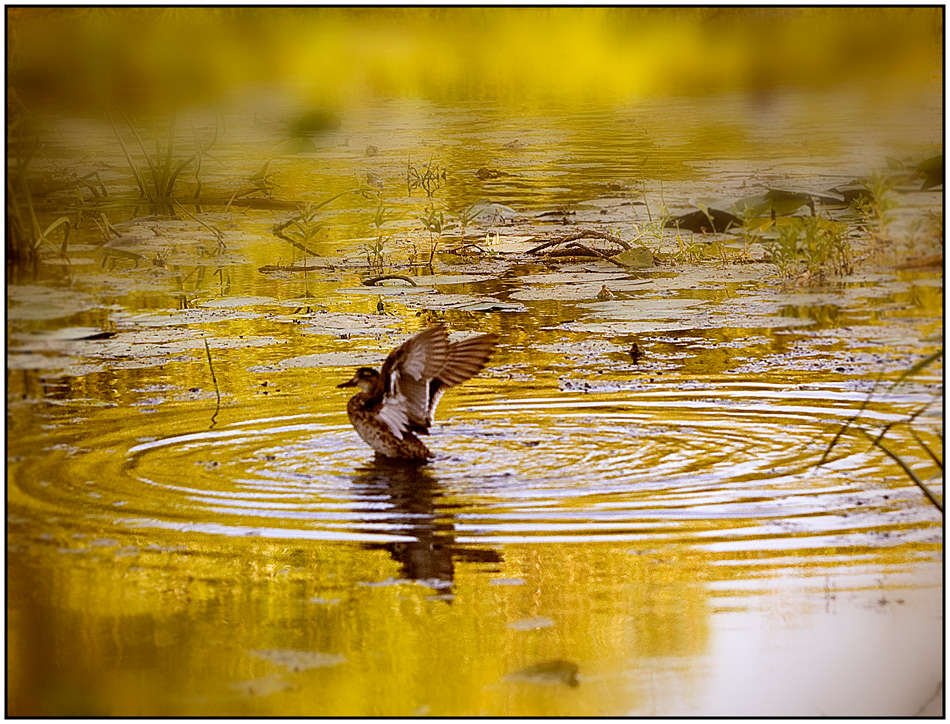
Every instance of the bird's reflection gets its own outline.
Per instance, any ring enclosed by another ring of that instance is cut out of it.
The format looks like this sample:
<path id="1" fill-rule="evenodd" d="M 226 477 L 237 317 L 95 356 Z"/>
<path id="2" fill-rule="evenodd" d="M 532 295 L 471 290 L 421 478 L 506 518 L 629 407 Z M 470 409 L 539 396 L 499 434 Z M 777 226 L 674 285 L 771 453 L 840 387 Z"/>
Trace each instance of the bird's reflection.
<path id="1" fill-rule="evenodd" d="M 354 473 L 354 491 L 357 495 L 389 500 L 392 516 L 383 520 L 385 524 L 378 532 L 390 535 L 394 533 L 413 540 L 364 544 L 369 549 L 384 549 L 400 564 L 403 576 L 408 579 L 425 582 L 450 592 L 454 581 L 455 560 L 489 563 L 501 563 L 502 557 L 496 550 L 456 546 L 453 519 L 448 506 L 440 503 L 443 492 L 433 472 L 426 466 L 408 464 L 404 461 L 390 462 L 385 458 L 377 457 Z"/>

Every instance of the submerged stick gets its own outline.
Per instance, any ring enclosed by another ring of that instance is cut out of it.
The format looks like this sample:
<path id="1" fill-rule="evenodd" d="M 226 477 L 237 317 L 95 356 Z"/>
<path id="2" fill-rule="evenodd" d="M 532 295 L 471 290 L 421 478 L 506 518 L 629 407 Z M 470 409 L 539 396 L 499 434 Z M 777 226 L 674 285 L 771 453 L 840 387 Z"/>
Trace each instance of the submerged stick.
<path id="1" fill-rule="evenodd" d="M 221 398 L 219 389 L 214 370 L 207 338 L 204 339 L 204 344 L 209 365 L 209 368 L 215 391 L 217 403 L 215 412 L 212 416 L 212 423 L 211 427 L 213 428 L 216 423 L 216 417 L 220 410 Z"/>
<path id="2" fill-rule="evenodd" d="M 884 445 L 880 440 L 873 437 L 865 430 L 861 428 L 856 428 L 878 448 L 898 464 L 907 475 L 924 493 L 931 502 L 943 513 L 943 505 L 936 497 L 929 488 L 919 477 L 899 456 Z"/>

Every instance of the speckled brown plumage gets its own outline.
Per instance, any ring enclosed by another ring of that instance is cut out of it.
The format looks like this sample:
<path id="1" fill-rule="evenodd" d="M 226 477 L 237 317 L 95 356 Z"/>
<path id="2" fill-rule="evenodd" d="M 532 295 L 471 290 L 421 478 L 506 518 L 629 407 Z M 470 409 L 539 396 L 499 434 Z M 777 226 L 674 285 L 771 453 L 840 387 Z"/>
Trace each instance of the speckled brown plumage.
<path id="1" fill-rule="evenodd" d="M 379 372 L 369 367 L 359 368 L 352 379 L 338 387 L 359 387 L 360 391 L 348 401 L 347 410 L 349 418 L 360 437 L 379 454 L 391 458 L 426 461 L 433 455 L 417 436 L 427 434 L 438 402 L 445 389 L 460 384 L 474 376 L 484 368 L 497 340 L 496 334 L 485 334 L 450 343 L 446 327 L 438 326 L 423 330 L 398 347 L 388 356 Z"/>

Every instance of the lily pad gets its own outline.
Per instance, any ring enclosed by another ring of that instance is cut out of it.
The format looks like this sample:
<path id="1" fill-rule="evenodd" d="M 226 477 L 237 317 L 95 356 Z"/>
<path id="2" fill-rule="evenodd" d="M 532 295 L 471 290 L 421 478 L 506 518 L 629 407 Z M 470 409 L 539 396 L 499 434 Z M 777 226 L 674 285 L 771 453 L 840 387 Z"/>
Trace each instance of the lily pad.
<path id="1" fill-rule="evenodd" d="M 675 228 L 692 231 L 698 233 L 722 232 L 733 226 L 742 226 L 742 220 L 733 213 L 721 209 L 709 208 L 705 211 L 699 210 L 685 213 L 670 219 L 665 223 L 665 228 Z"/>
<path id="2" fill-rule="evenodd" d="M 381 362 L 380 355 L 367 352 L 328 352 L 301 356 L 281 360 L 277 366 L 281 368 L 327 368 L 368 366 L 377 365 Z"/>
<path id="3" fill-rule="evenodd" d="M 46 330 L 38 332 L 36 336 L 42 339 L 71 341 L 82 340 L 89 340 L 108 339 L 114 337 L 116 333 L 93 327 L 68 327 L 55 330 Z"/>
<path id="4" fill-rule="evenodd" d="M 511 293 L 508 298 L 523 301 L 532 301 L 549 300 L 568 301 L 595 300 L 605 284 L 596 282 L 589 284 L 563 284 L 548 286 L 534 285 Z M 630 280 L 620 279 L 606 284 L 609 290 L 614 293 L 628 291 L 641 290 L 648 280 Z"/>
<path id="5" fill-rule="evenodd" d="M 361 335 L 392 335 L 394 327 L 398 324 L 399 320 L 381 315 L 375 314 L 345 313 L 326 313 L 317 315 L 307 320 L 307 325 L 301 328 L 302 332 L 308 334 L 338 336 Z"/>
<path id="6" fill-rule="evenodd" d="M 521 631 L 536 630 L 544 628 L 548 628 L 554 626 L 554 621 L 548 618 L 538 616 L 534 617 L 521 619 L 508 624 L 508 628 Z"/>
<path id="7" fill-rule="evenodd" d="M 270 297 L 256 296 L 250 297 L 229 297 L 202 302 L 199 306 L 207 308 L 235 308 L 249 306 L 272 304 L 276 303 L 275 299 Z"/>
<path id="8" fill-rule="evenodd" d="M 8 318 L 12 320 L 37 321 L 67 317 L 99 306 L 92 298 L 84 294 L 67 290 L 29 285 L 27 286 L 11 286 L 7 288 L 8 305 L 7 310 Z M 15 302 L 12 306 L 9 302 Z"/>
<path id="9" fill-rule="evenodd" d="M 156 327 L 227 322 L 260 318 L 264 314 L 240 310 L 235 310 L 226 308 L 216 309 L 209 309 L 200 308 L 183 310 L 170 310 L 166 312 L 147 314 L 132 314 L 125 312 L 114 312 L 110 317 L 118 327 Z"/>
<path id="10" fill-rule="evenodd" d="M 674 298 L 646 299 L 640 299 L 600 301 L 579 305 L 599 313 L 598 316 L 620 319 L 668 319 L 680 316 L 683 310 L 689 309 L 705 304 L 703 300 L 683 298 Z"/>
<path id="11" fill-rule="evenodd" d="M 604 273 L 568 272 L 553 272 L 534 274 L 517 278 L 518 282 L 530 284 L 555 284 L 595 282 L 603 282 L 618 279 L 618 274 Z"/>
<path id="12" fill-rule="evenodd" d="M 438 286 L 473 283 L 496 279 L 491 275 L 480 275 L 458 274 L 450 275 L 444 274 L 442 275 L 431 275 L 416 278 L 417 284 L 423 283 L 430 286 Z"/>
<path id="13" fill-rule="evenodd" d="M 405 300 L 406 306 L 413 308 L 422 308 L 432 310 L 451 310 L 475 312 L 500 311 L 525 311 L 525 306 L 519 303 L 504 302 L 489 296 L 479 296 L 459 294 L 438 294 L 421 298 L 413 298 Z"/>
<path id="14" fill-rule="evenodd" d="M 617 353 L 625 349 L 608 340 L 593 338 L 587 338 L 576 341 L 561 341 L 554 343 L 536 345 L 537 350 L 543 352 L 560 356 L 569 356 L 587 359 L 611 353 Z"/>
<path id="15" fill-rule="evenodd" d="M 614 335 L 640 335 L 660 332 L 689 331 L 699 327 L 695 324 L 680 322 L 663 322 L 648 319 L 640 322 L 630 321 L 618 321 L 583 323 L 579 322 L 570 322 L 562 324 L 561 328 L 571 332 L 579 332 Z"/>
<path id="16" fill-rule="evenodd" d="M 12 351 L 7 354 L 6 361 L 7 370 L 60 370 L 68 368 L 78 363 L 78 359 L 72 357 L 52 356 L 37 353 Z"/>
<path id="17" fill-rule="evenodd" d="M 467 213 L 472 220 L 476 223 L 483 224 L 502 224 L 511 222 L 519 215 L 516 211 L 510 207 L 488 201 L 483 199 L 473 204 L 467 209 Z"/>
<path id="18" fill-rule="evenodd" d="M 653 254 L 647 249 L 640 247 L 625 250 L 611 258 L 629 268 L 639 268 L 654 267 L 654 262 Z"/>

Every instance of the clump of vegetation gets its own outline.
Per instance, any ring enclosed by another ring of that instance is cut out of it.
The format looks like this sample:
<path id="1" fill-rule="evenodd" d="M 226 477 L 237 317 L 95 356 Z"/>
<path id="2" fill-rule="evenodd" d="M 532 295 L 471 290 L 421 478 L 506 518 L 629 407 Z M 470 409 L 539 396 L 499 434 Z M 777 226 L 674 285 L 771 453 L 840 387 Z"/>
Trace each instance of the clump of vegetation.
<path id="1" fill-rule="evenodd" d="M 455 228 L 459 225 L 450 218 L 447 220 L 443 212 L 435 209 L 434 205 L 430 204 L 426 209 L 426 214 L 421 219 L 424 229 L 428 232 L 430 244 L 428 262 L 430 268 L 433 264 L 434 256 L 441 242 L 442 234 Z"/>
<path id="2" fill-rule="evenodd" d="M 303 296 L 309 298 L 313 296 L 309 291 L 309 280 L 307 275 L 306 260 L 307 256 L 319 256 L 310 246 L 325 225 L 317 216 L 320 209 L 344 194 L 340 194 L 316 204 L 310 203 L 294 216 L 285 222 L 274 227 L 272 231 L 278 237 L 289 243 L 295 248 L 304 252 L 304 271 L 306 288 Z"/>
<path id="3" fill-rule="evenodd" d="M 388 240 L 382 233 L 382 227 L 389 213 L 387 209 L 385 208 L 381 199 L 379 199 L 373 222 L 376 238 L 372 244 L 366 244 L 363 248 L 366 255 L 367 263 L 371 271 L 382 273 L 385 265 L 385 260 L 384 253 L 385 245 Z"/>
<path id="4" fill-rule="evenodd" d="M 777 234 L 770 239 L 763 239 L 762 244 L 772 261 L 778 268 L 784 285 L 792 281 L 799 285 L 822 282 L 828 275 L 845 275 L 851 273 L 853 266 L 852 252 L 842 224 L 817 216 L 788 218 L 776 225 Z"/>
<path id="5" fill-rule="evenodd" d="M 209 141 L 203 142 L 193 128 L 194 152 L 181 160 L 175 159 L 176 125 L 174 115 L 169 119 L 166 140 L 163 145 L 157 129 L 154 133 L 154 152 L 150 153 L 137 129 L 122 109 L 117 107 L 139 149 L 147 167 L 147 174 L 142 170 L 133 157 L 111 114 L 107 112 L 107 117 L 121 148 L 127 164 L 134 177 L 142 198 L 159 206 L 170 205 L 173 199 L 175 186 L 182 172 L 193 164 L 196 185 L 194 198 L 199 199 L 201 190 L 200 176 L 202 159 L 216 143 L 220 127 L 216 121 L 214 134 Z"/>
<path id="6" fill-rule="evenodd" d="M 9 122 L 7 128 L 7 145 L 8 153 L 5 208 L 7 221 L 6 236 L 6 252 L 8 261 L 37 264 L 40 250 L 44 245 L 65 259 L 72 224 L 68 216 L 61 216 L 44 225 L 37 214 L 31 190 L 27 181 L 27 170 L 40 145 L 40 137 L 28 128 L 26 116 L 20 115 Z"/>
<path id="7" fill-rule="evenodd" d="M 446 215 L 444 211 L 437 208 L 433 199 L 436 194 L 443 185 L 447 178 L 446 169 L 433 162 L 431 158 L 427 163 L 417 167 L 412 165 L 410 157 L 407 161 L 407 189 L 410 197 L 415 189 L 422 189 L 426 194 L 428 202 L 425 208 L 425 213 L 420 218 L 424 229 L 429 233 L 429 245 L 428 266 L 432 266 L 434 262 L 434 257 L 440 245 L 443 234 L 459 226 L 457 221 Z M 470 208 L 463 213 L 463 223 L 469 223 L 479 215 Z"/>
<path id="8" fill-rule="evenodd" d="M 278 186 L 273 180 L 273 176 L 277 173 L 268 170 L 271 159 L 268 159 L 263 165 L 260 170 L 248 179 L 252 185 L 254 191 L 260 193 L 266 198 L 270 198 Z"/>
<path id="9" fill-rule="evenodd" d="M 311 256 L 319 256 L 309 246 L 323 228 L 324 224 L 317 216 L 320 209 L 327 204 L 330 200 L 316 204 L 308 203 L 305 208 L 288 220 L 274 227 L 273 232 L 276 236 L 288 242 L 294 247 Z"/>
<path id="10" fill-rule="evenodd" d="M 447 179 L 446 169 L 433 163 L 432 158 L 427 163 L 417 167 L 411 164 L 411 156 L 407 161 L 407 188 L 408 194 L 411 198 L 413 190 L 422 189 L 426 194 L 427 198 L 431 199 L 442 186 Z"/>
<path id="11" fill-rule="evenodd" d="M 881 249 L 889 239 L 888 228 L 893 220 L 893 211 L 898 204 L 893 194 L 895 182 L 893 177 L 885 174 L 874 174 L 865 183 L 869 193 L 858 196 L 852 204 L 861 215 L 866 225 L 872 241 L 877 249 Z"/>

